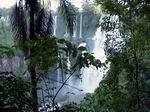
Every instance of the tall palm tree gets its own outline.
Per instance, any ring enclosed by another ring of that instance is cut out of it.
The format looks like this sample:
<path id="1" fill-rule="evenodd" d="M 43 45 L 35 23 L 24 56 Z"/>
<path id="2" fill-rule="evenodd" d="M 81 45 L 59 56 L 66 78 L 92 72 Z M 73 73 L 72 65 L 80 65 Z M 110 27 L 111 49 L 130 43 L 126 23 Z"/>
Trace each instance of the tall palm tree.
<path id="1" fill-rule="evenodd" d="M 52 28 L 53 20 L 51 15 L 51 11 L 48 15 L 45 11 L 45 7 L 40 4 L 42 3 L 41 0 L 19 0 L 18 4 L 17 2 L 13 11 L 13 13 L 12 20 L 11 20 L 14 32 L 15 32 L 17 38 L 16 38 L 19 42 L 21 44 L 19 44 L 22 49 L 24 52 L 26 58 L 30 56 L 31 54 L 35 52 L 35 50 L 33 47 L 29 47 L 28 44 L 30 42 L 35 43 L 39 36 L 40 34 L 40 37 L 52 38 L 53 26 Z M 33 112 L 38 112 L 38 106 L 37 87 L 37 81 L 36 66 L 38 66 L 34 63 L 30 63 L 32 64 L 28 67 L 28 70 L 30 74 L 31 81 L 32 87 L 31 94 L 33 102 L 32 108 L 33 106 Z M 66 20 L 67 25 L 70 32 L 71 35 L 73 32 L 73 23 L 72 25 L 73 18 L 71 17 L 69 12 L 71 4 L 66 0 L 61 0 L 60 2 L 61 10 L 63 10 L 64 17 Z M 57 53 L 54 55 L 57 56 Z"/>

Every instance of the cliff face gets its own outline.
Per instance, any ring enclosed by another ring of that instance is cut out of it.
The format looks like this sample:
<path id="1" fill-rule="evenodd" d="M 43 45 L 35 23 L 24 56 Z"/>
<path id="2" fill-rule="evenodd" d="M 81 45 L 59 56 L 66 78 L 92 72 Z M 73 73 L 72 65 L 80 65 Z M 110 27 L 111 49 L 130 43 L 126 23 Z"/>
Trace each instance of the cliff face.
<path id="1" fill-rule="evenodd" d="M 86 42 L 90 52 L 91 51 L 94 45 L 94 44 L 92 40 L 92 37 L 94 37 L 97 27 L 96 27 L 98 23 L 99 19 L 99 16 L 91 12 L 90 13 L 84 12 L 83 13 L 77 14 L 74 15 L 73 28 L 73 36 L 74 40 L 78 43 L 82 42 Z M 65 85 L 58 95 L 56 99 L 56 101 L 64 103 L 65 102 L 69 102 L 75 99 L 79 102 L 82 98 L 78 97 L 77 99 L 76 95 L 80 95 L 81 91 L 78 88 L 81 82 L 81 80 L 78 80 L 77 77 L 72 77 L 72 78 L 67 84 L 69 85 Z M 52 88 L 49 90 L 52 91 L 52 95 L 59 89 L 63 82 L 62 80 L 62 76 L 65 80 L 68 75 L 65 74 L 63 77 L 59 70 L 58 70 L 53 73 L 49 72 L 47 76 L 45 74 L 45 81 L 47 82 L 41 81 L 41 83 L 39 84 L 42 88 L 42 90 L 38 90 L 39 101 L 42 94 L 41 91 L 46 90 L 47 90 L 46 86 L 48 85 L 48 88 Z M 16 73 L 20 72 L 23 68 L 24 62 L 24 58 L 23 53 L 21 53 L 11 58 L 5 57 L 0 57 L 0 71 L 3 72 L 7 71 L 12 72 L 12 71 Z M 61 15 L 59 14 L 53 16 L 54 18 L 54 35 L 57 37 L 65 37 L 69 36 L 65 23 Z M 45 91 L 44 95 L 46 96 L 47 94 Z M 71 97 L 75 97 L 74 99 Z M 70 85 L 72 86 L 67 86 Z"/>
<path id="2" fill-rule="evenodd" d="M 78 44 L 82 42 L 84 42 L 88 45 L 86 47 L 88 48 L 89 52 L 92 52 L 93 50 L 94 44 L 94 40 L 92 40 L 95 34 L 97 29 L 97 25 L 99 21 L 99 17 L 101 16 L 95 14 L 91 12 L 84 12 L 82 13 L 73 15 L 74 20 L 73 23 L 73 40 Z M 67 84 L 69 84 L 64 86 L 58 95 L 56 99 L 56 101 L 63 104 L 64 103 L 70 102 L 74 100 L 75 101 L 79 102 L 79 101 L 84 98 L 78 97 L 78 98 L 76 97 L 80 95 L 85 93 L 77 89 L 81 89 L 80 84 L 81 86 L 82 81 L 76 77 L 76 74 L 80 74 L 80 70 L 79 72 L 75 73 L 73 77 L 71 77 L 67 83 Z M 64 20 L 60 14 L 56 14 L 58 15 L 53 15 L 54 19 L 54 35 L 57 37 L 68 37 L 69 39 L 69 34 L 66 27 Z M 62 75 L 60 72 L 60 70 L 58 70 L 56 74 L 55 72 L 55 77 L 53 74 L 49 73 L 49 78 L 51 78 L 55 79 L 60 82 L 64 82 L 61 80 L 63 76 L 64 80 L 65 79 L 69 76 L 66 74 Z M 55 93 L 59 88 L 62 84 L 54 81 L 53 83 L 56 87 L 57 86 L 54 92 Z M 43 86 L 44 88 L 44 84 L 40 84 Z M 72 87 L 68 86 L 68 85 L 72 85 L 70 86 Z M 70 60 L 72 63 L 71 59 Z M 76 100 L 73 99 L 75 98 Z M 47 77 L 46 79 L 48 79 Z"/>
<path id="3" fill-rule="evenodd" d="M 24 68 L 24 58 L 23 53 L 19 53 L 14 56 L 12 57 L 3 56 L 3 58 L 1 55 L 0 60 L 0 70 L 1 74 L 3 72 L 11 72 L 15 74 L 16 75 L 18 73 L 22 72 L 22 71 Z"/>
<path id="4" fill-rule="evenodd" d="M 73 15 L 74 20 L 73 21 L 73 34 L 74 32 L 73 37 L 76 38 L 80 38 L 84 39 L 93 37 L 95 34 L 97 27 L 96 27 L 98 23 L 99 19 L 99 15 L 97 15 L 91 12 L 87 13 L 89 12 L 84 12 L 82 13 Z M 56 36 L 62 37 L 63 36 L 67 36 L 66 32 L 67 33 L 68 33 L 67 30 L 65 23 L 61 15 L 59 14 L 57 14 L 57 18 L 54 19 L 54 23 L 57 25 L 54 27 L 54 30 L 56 30 Z"/>
<path id="5" fill-rule="evenodd" d="M 93 13 L 86 13 L 84 14 L 83 15 L 83 37 L 86 38 L 90 38 L 94 36 L 96 31 L 98 22 L 99 20 L 99 16 Z"/>

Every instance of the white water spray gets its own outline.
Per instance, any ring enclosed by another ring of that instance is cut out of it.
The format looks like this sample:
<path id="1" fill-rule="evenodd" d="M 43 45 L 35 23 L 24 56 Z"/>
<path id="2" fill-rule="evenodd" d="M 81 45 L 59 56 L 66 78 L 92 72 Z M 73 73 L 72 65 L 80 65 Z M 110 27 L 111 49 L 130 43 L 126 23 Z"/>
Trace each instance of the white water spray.
<path id="1" fill-rule="evenodd" d="M 56 36 L 57 24 L 57 16 L 55 14 L 54 19 L 54 25 L 53 23 L 54 27 L 53 25 L 54 30 L 53 35 Z"/>
<path id="2" fill-rule="evenodd" d="M 83 15 L 81 13 L 80 18 L 80 31 L 79 38 L 82 38 L 82 29 L 83 19 Z"/>
<path id="3" fill-rule="evenodd" d="M 74 25 L 73 29 L 74 27 L 73 33 L 73 37 L 77 37 L 77 33 L 78 23 L 78 16 L 76 16 L 74 24 Z"/>
<path id="4" fill-rule="evenodd" d="M 82 77 L 83 81 L 82 83 L 82 87 L 84 91 L 90 93 L 94 92 L 94 90 L 99 86 L 99 82 L 102 80 L 103 74 L 102 69 L 97 69 L 93 66 L 88 67 L 90 68 L 84 68 L 82 72 L 83 76 Z M 104 37 L 105 39 L 103 32 L 102 34 L 101 28 L 98 28 L 96 32 L 96 34 L 92 39 L 94 42 L 94 48 L 92 52 L 93 54 L 96 59 L 100 59 L 102 63 L 103 62 L 107 59 L 106 58 L 103 47 L 104 47 L 104 39 L 105 41 Z"/>

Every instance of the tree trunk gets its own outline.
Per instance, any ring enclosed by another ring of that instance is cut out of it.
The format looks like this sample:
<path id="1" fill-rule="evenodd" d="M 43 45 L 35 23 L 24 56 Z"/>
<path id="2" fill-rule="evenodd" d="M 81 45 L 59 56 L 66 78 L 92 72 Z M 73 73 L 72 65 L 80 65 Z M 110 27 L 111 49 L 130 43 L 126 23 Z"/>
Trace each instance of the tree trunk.
<path id="1" fill-rule="evenodd" d="M 139 94 L 140 96 L 139 91 L 139 66 L 138 68 L 139 64 L 138 62 L 137 53 L 136 46 L 135 37 L 133 37 L 133 45 L 134 49 L 133 47 L 134 51 L 133 52 L 135 64 L 135 82 L 137 97 L 137 106 L 139 110 L 141 108 L 140 103 L 140 98 Z"/>
<path id="2" fill-rule="evenodd" d="M 30 69 L 30 73 L 32 88 L 31 92 L 33 103 L 32 108 L 33 106 L 33 112 L 38 112 L 38 103 L 37 90 L 37 85 L 36 74 L 35 67 L 33 64 Z"/>
<path id="3" fill-rule="evenodd" d="M 37 89 L 37 80 L 35 68 L 35 65 L 32 63 L 31 67 L 28 69 L 30 69 L 29 73 L 30 71 L 30 75 L 32 87 L 31 93 L 33 100 L 32 98 L 33 102 L 33 106 L 32 104 L 33 110 L 33 112 L 38 112 L 38 104 Z M 35 11 L 34 13 L 34 7 L 30 7 L 30 30 L 29 39 L 34 41 L 35 40 L 34 27 L 34 15 Z M 32 48 L 29 48 L 29 52 L 31 55 L 33 51 L 34 52 Z"/>

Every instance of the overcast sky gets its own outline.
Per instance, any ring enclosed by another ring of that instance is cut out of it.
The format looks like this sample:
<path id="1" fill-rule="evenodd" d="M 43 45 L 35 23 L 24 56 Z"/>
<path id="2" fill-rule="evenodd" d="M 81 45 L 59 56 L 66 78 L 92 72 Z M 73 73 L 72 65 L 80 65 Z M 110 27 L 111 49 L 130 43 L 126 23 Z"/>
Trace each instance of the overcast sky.
<path id="1" fill-rule="evenodd" d="M 7 8 L 12 7 L 10 6 L 14 5 L 16 0 L 0 0 L 0 8 L 6 7 Z"/>
<path id="2" fill-rule="evenodd" d="M 0 0 L 0 8 L 6 7 L 4 8 L 9 8 L 13 5 L 15 4 L 16 0 Z M 79 7 L 80 9 L 82 5 L 84 0 L 69 0 L 72 1 L 75 5 L 75 6 Z M 52 9 L 56 9 L 57 5 L 59 0 L 50 0 L 51 1 L 52 1 L 51 5 L 52 3 Z M 49 0 L 48 0 L 48 1 L 49 1 Z"/>

